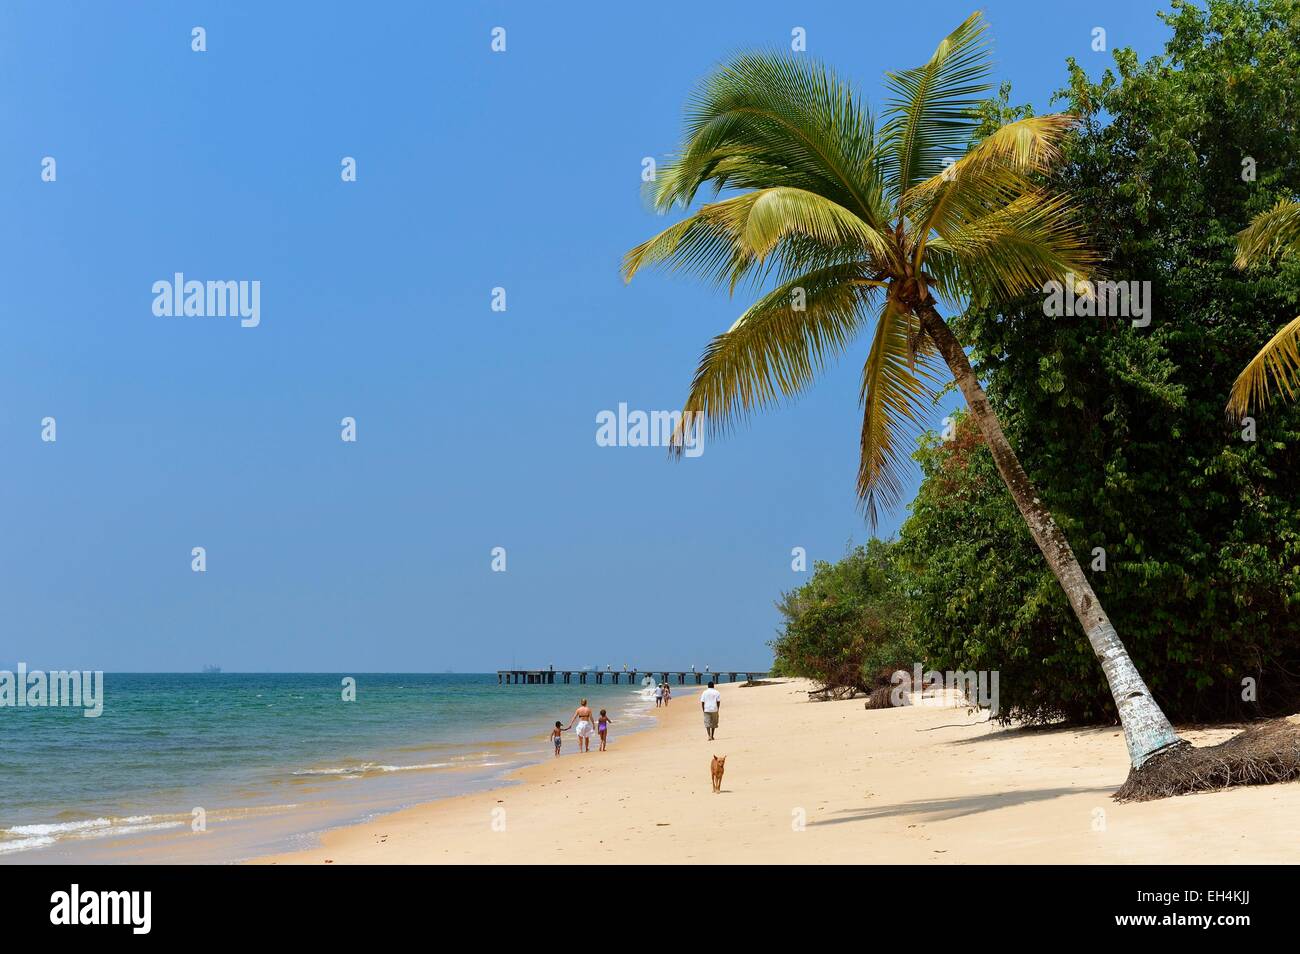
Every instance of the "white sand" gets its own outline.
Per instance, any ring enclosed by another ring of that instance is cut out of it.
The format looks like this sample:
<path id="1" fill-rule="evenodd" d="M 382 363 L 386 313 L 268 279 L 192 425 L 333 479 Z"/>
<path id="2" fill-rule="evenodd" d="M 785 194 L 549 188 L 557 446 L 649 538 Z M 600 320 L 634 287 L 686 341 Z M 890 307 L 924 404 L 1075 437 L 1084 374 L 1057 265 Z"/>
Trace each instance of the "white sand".
<path id="1" fill-rule="evenodd" d="M 1128 763 L 1120 729 L 1031 731 L 997 729 L 963 708 L 918 707 L 865 711 L 861 701 L 807 703 L 806 683 L 786 682 L 760 687 L 723 686 L 722 720 L 716 743 L 706 742 L 697 698 L 683 689 L 657 727 L 628 737 L 614 735 L 609 752 L 578 755 L 570 736 L 563 757 L 517 771 L 518 785 L 418 806 L 374 821 L 327 833 L 318 849 L 260 860 L 275 863 L 483 863 L 816 862 L 915 863 L 1300 863 L 1300 784 L 1275 785 L 1119 806 L 1108 797 L 1124 781 Z M 727 756 L 723 794 L 711 794 L 709 764 L 713 753 Z M 1231 730 L 1183 733 L 1198 744 L 1222 741 Z"/>

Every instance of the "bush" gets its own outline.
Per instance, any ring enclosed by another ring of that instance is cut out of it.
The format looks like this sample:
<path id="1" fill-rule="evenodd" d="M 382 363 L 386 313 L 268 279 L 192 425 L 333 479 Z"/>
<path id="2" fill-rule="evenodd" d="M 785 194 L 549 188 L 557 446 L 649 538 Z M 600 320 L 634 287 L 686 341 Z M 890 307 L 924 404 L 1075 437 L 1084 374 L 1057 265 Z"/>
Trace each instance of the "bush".
<path id="1" fill-rule="evenodd" d="M 910 666 L 909 627 L 906 598 L 900 587 L 901 578 L 893 556 L 894 544 L 876 539 L 849 551 L 838 563 L 817 562 L 812 576 L 806 584 L 783 595 L 777 606 L 785 620 L 779 637 L 771 643 L 775 655 L 774 674 L 810 678 L 832 693 L 857 694 L 886 683 L 894 669 Z"/>

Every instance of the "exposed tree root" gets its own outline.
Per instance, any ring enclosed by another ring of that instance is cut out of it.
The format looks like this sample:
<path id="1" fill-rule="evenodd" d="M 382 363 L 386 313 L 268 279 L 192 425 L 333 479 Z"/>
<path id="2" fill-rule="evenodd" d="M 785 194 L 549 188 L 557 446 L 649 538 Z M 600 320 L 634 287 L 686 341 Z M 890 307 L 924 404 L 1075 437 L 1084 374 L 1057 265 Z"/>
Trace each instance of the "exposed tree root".
<path id="1" fill-rule="evenodd" d="M 1126 782 L 1112 797 L 1119 802 L 1142 801 L 1240 786 L 1268 784 L 1300 779 L 1300 725 L 1287 719 L 1277 719 L 1251 727 L 1220 744 L 1201 748 L 1185 743 L 1153 756 L 1139 768 L 1131 769 Z"/>

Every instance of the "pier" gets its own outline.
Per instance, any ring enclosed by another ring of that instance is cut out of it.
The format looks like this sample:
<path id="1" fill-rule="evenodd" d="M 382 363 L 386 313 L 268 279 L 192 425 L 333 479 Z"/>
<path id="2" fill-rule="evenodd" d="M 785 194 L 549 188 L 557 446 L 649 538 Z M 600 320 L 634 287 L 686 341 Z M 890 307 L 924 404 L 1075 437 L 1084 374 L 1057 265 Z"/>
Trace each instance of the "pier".
<path id="1" fill-rule="evenodd" d="M 497 671 L 498 685 L 513 684 L 587 684 L 638 685 L 641 678 L 649 677 L 653 682 L 702 685 L 709 681 L 717 683 L 726 682 L 749 681 L 765 678 L 769 675 L 769 671 L 741 670 L 724 670 L 703 672 L 687 670 L 560 670 L 548 669 L 513 669 Z"/>

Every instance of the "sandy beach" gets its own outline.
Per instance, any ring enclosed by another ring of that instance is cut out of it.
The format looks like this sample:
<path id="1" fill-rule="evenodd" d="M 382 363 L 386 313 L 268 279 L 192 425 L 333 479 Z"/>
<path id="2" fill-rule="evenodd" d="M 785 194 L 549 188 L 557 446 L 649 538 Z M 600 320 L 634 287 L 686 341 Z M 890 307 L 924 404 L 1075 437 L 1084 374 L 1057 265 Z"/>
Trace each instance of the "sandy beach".
<path id="1" fill-rule="evenodd" d="M 723 685 L 722 719 L 716 743 L 706 741 L 694 688 L 681 690 L 653 728 L 631 735 L 613 734 L 609 751 L 579 755 L 570 733 L 561 758 L 520 769 L 506 787 L 413 807 L 367 823 L 326 832 L 318 848 L 257 859 L 257 863 L 666 863 L 707 860 L 717 863 L 785 863 L 985 864 L 1010 863 L 1295 863 L 1300 861 L 1300 784 L 1273 785 L 1122 806 L 1108 797 L 1126 778 L 1127 758 L 1121 731 L 1117 728 L 1040 730 L 1000 729 L 966 708 L 920 706 L 867 712 L 861 701 L 807 702 L 808 682 L 792 680 L 757 686 Z M 722 794 L 711 793 L 709 762 L 714 753 L 728 757 Z M 1197 745 L 1222 741 L 1236 730 L 1183 731 Z"/>

